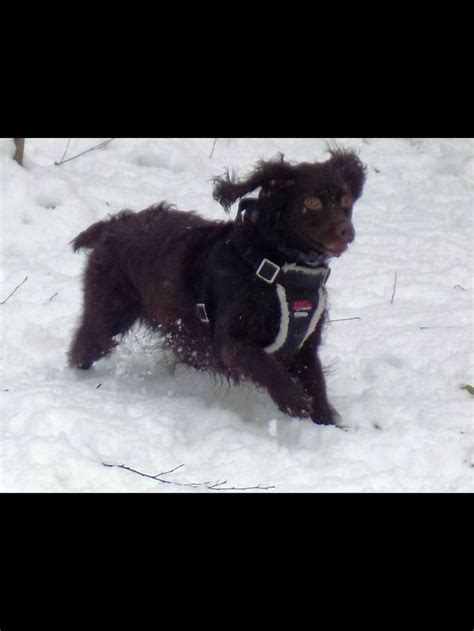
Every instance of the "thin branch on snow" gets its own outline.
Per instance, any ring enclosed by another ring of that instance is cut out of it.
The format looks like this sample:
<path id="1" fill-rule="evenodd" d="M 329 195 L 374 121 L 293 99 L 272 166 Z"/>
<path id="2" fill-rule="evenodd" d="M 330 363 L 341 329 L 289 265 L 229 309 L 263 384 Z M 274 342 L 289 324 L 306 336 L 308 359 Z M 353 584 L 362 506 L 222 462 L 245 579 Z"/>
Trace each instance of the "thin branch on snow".
<path id="1" fill-rule="evenodd" d="M 214 141 L 209 157 L 209 159 L 211 159 L 213 155 L 214 151 L 218 138 L 215 138 Z"/>
<path id="2" fill-rule="evenodd" d="M 101 463 L 107 467 L 114 467 L 121 468 L 128 471 L 135 473 L 143 477 L 156 480 L 162 483 L 168 484 L 172 484 L 182 486 L 187 486 L 194 487 L 200 485 L 209 484 L 209 482 L 195 483 L 181 483 L 163 479 L 159 476 L 165 475 L 171 473 L 184 466 L 184 464 L 179 465 L 173 469 L 167 471 L 161 472 L 155 475 L 147 474 L 122 464 L 118 465 L 106 463 Z"/>
<path id="3" fill-rule="evenodd" d="M 184 483 L 162 479 L 161 476 L 174 472 L 185 465 L 181 464 L 168 471 L 161 472 L 155 475 L 147 474 L 122 464 L 116 465 L 117 464 L 102 463 L 104 466 L 113 468 L 114 467 L 120 468 L 137 474 L 143 477 L 155 480 L 162 483 L 192 488 L 196 488 L 200 486 L 204 486 L 210 490 L 222 491 L 235 490 L 266 490 L 276 488 L 273 486 L 261 486 L 261 485 L 246 487 L 223 487 L 222 485 L 227 484 L 227 480 L 222 481 L 218 481 L 212 484 L 208 481 L 196 483 Z"/>
<path id="4" fill-rule="evenodd" d="M 45 305 L 49 302 L 50 302 L 57 296 L 59 292 L 55 292 L 50 298 L 43 303 L 43 305 Z"/>
<path id="5" fill-rule="evenodd" d="M 207 488 L 211 490 L 220 491 L 244 490 L 267 490 L 275 488 L 275 486 L 264 486 L 260 485 L 247 487 L 224 487 L 218 488 L 219 485 L 227 484 L 227 480 L 221 482 L 217 482 Z"/>
<path id="6" fill-rule="evenodd" d="M 397 273 L 396 271 L 395 275 L 393 291 L 391 299 L 391 304 L 393 304 L 395 296 L 397 283 Z"/>
<path id="7" fill-rule="evenodd" d="M 428 330 L 428 329 L 432 330 L 436 329 L 440 330 L 444 330 L 457 329 L 457 330 L 465 328 L 466 325 L 460 324 L 461 325 L 456 325 L 442 326 L 438 325 L 430 326 L 420 326 L 419 328 L 422 330 Z"/>
<path id="8" fill-rule="evenodd" d="M 69 138 L 65 149 L 60 161 L 59 164 L 63 163 L 63 160 L 64 162 L 68 150 L 72 139 L 70 138 Z"/>
<path id="9" fill-rule="evenodd" d="M 14 138 L 15 145 L 15 149 L 14 160 L 21 166 L 23 166 L 25 138 Z"/>
<path id="10" fill-rule="evenodd" d="M 110 143 L 115 138 L 110 138 L 110 139 L 90 148 L 66 160 L 62 160 L 58 162 L 53 163 L 58 166 L 65 163 L 75 159 L 87 153 L 101 148 L 104 147 Z"/>
<path id="11" fill-rule="evenodd" d="M 359 317 L 353 317 L 349 318 L 344 318 L 338 319 L 328 320 L 328 323 L 344 321 L 355 320 L 361 320 L 361 318 Z"/>
<path id="12" fill-rule="evenodd" d="M 15 288 L 4 300 L 0 302 L 0 304 L 5 304 L 10 297 L 28 280 L 28 276 L 26 276 L 22 282 L 16 287 Z"/>

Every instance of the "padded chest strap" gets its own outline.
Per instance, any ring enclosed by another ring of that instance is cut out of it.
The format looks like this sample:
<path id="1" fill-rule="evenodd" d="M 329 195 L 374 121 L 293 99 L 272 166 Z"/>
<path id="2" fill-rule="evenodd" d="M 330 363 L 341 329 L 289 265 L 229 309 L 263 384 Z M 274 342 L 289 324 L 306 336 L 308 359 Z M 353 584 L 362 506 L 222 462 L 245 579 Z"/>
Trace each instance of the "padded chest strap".
<path id="1" fill-rule="evenodd" d="M 326 307 L 326 294 L 325 285 L 330 269 L 325 267 L 309 268 L 286 263 L 282 268 L 276 284 L 276 292 L 280 306 L 280 324 L 278 333 L 274 341 L 263 350 L 269 353 L 277 353 L 281 356 L 290 356 L 299 350 L 314 331 L 323 314 Z"/>

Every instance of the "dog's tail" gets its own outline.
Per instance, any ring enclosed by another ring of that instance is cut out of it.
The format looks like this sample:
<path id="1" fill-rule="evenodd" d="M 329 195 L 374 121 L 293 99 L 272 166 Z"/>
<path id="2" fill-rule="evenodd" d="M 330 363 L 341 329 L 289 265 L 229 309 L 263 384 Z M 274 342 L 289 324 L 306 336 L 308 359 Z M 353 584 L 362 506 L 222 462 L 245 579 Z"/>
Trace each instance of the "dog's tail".
<path id="1" fill-rule="evenodd" d="M 106 228 L 109 221 L 99 221 L 92 225 L 77 236 L 70 242 L 70 244 L 75 252 L 83 248 L 92 249 L 97 245 L 105 231 Z"/>
<path id="2" fill-rule="evenodd" d="M 115 215 L 111 215 L 107 219 L 96 222 L 73 239 L 70 244 L 75 252 L 83 248 L 92 249 L 98 245 L 113 229 L 115 226 L 120 225 L 127 221 L 134 213 L 128 210 L 123 210 Z"/>

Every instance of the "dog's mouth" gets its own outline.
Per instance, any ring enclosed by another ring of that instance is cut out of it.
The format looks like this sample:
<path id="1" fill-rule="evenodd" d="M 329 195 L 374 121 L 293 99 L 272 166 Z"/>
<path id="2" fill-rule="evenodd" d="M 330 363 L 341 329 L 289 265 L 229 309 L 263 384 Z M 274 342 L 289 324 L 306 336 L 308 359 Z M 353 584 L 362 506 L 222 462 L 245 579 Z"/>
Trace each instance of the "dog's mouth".
<path id="1" fill-rule="evenodd" d="M 325 251 L 332 256 L 339 257 L 348 249 L 348 245 L 336 246 L 333 245 L 329 246 L 325 246 Z"/>
<path id="2" fill-rule="evenodd" d="M 324 254 L 330 257 L 340 257 L 348 248 L 348 244 L 339 244 L 335 243 L 327 244 L 316 243 L 313 247 L 314 250 L 319 253 Z"/>

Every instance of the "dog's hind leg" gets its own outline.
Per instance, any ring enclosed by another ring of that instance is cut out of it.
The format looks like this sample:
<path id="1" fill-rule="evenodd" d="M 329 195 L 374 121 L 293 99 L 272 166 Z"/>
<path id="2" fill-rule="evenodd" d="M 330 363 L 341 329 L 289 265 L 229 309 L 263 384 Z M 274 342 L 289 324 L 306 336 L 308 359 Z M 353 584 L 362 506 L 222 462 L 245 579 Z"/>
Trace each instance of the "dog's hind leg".
<path id="1" fill-rule="evenodd" d="M 108 259 L 106 254 L 94 251 L 90 257 L 84 280 L 84 309 L 80 325 L 76 332 L 68 353 L 70 366 L 88 370 L 94 362 L 110 354 L 118 342 L 112 338 L 117 335 L 126 333 L 140 315 L 139 305 L 133 298 L 123 278 L 120 278 L 112 260 Z"/>

